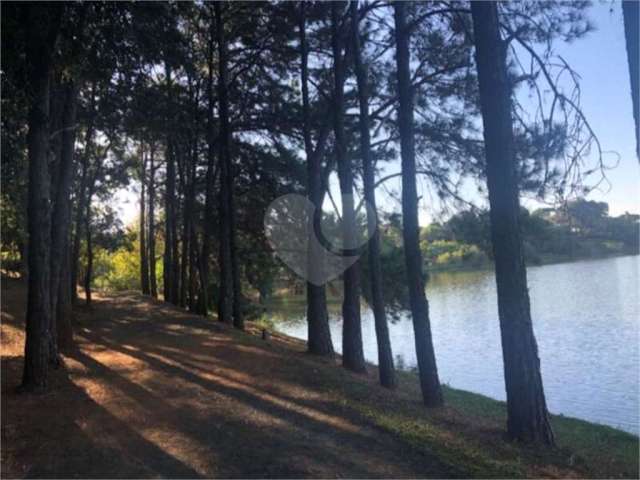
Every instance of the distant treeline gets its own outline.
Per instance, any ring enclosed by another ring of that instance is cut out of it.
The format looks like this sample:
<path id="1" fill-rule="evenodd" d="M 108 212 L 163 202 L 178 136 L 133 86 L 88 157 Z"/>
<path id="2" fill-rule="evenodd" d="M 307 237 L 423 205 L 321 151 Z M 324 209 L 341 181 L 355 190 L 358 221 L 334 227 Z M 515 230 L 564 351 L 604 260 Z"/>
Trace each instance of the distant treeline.
<path id="1" fill-rule="evenodd" d="M 638 254 L 640 247 L 640 215 L 626 213 L 616 217 L 610 217 L 608 203 L 578 199 L 567 203 L 559 208 L 542 208 L 532 212 L 521 207 L 520 222 L 524 243 L 525 261 L 530 265 L 618 255 Z M 481 209 L 469 209 L 458 212 L 445 221 L 432 223 L 420 230 L 420 243 L 426 273 L 445 270 L 490 268 L 494 264 L 490 228 L 489 212 Z M 402 242 L 401 217 L 395 213 L 382 219 L 381 232 L 381 259 L 386 275 L 385 301 L 391 315 L 395 316 L 408 309 L 409 299 L 403 287 L 406 283 Z M 367 300 L 370 290 L 365 271 L 363 289 Z"/>
<path id="2" fill-rule="evenodd" d="M 617 255 L 638 254 L 640 249 L 640 215 L 626 213 L 615 217 L 609 215 L 608 203 L 580 199 L 569 202 L 558 208 L 543 208 L 532 211 L 522 208 L 520 220 L 524 241 L 525 261 L 531 265 Z M 488 211 L 480 209 L 469 209 L 458 212 L 445 221 L 435 222 L 420 229 L 420 244 L 427 271 L 486 268 L 492 264 L 493 255 Z M 140 289 L 137 229 L 136 225 L 126 230 L 120 226 L 96 241 L 94 286 L 110 290 Z M 404 265 L 402 242 L 401 215 L 391 214 L 381 219 L 381 251 L 383 264 L 390 278 L 397 277 L 398 283 L 403 285 Z M 290 293 L 304 290 L 304 285 L 273 258 L 259 264 L 260 275 L 251 275 L 251 286 L 263 300 L 272 295 L 278 286 L 290 285 Z M 162 278 L 162 265 L 158 263 L 158 277 Z M 388 301 L 393 304 L 395 295 L 388 295 Z M 214 289 L 211 293 L 215 299 L 217 293 Z M 164 243 L 159 239 L 161 248 Z"/>
<path id="3" fill-rule="evenodd" d="M 640 215 L 626 213 L 615 217 L 610 216 L 608 203 L 579 199 L 570 202 L 559 208 L 542 208 L 529 212 L 526 208 L 521 209 L 520 223 L 524 241 L 524 252 L 527 263 L 531 265 L 584 258 L 626 254 L 638 254 L 640 242 Z M 433 223 L 421 230 L 421 244 L 425 260 L 431 270 L 458 268 L 474 268 L 491 262 L 493 257 L 488 210 L 466 210 L 453 215 L 448 221 Z M 392 222 L 388 228 L 398 227 Z"/>

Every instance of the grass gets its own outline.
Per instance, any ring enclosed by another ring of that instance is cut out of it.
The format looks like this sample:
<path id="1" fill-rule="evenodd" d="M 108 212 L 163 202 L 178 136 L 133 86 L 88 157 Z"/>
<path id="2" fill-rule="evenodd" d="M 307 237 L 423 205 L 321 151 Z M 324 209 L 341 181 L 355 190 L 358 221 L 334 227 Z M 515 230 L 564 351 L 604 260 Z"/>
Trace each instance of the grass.
<path id="1" fill-rule="evenodd" d="M 399 372 L 398 393 L 392 398 L 381 396 L 371 397 L 371 392 L 356 384 L 350 386 L 346 403 L 385 430 L 393 433 L 416 448 L 433 452 L 466 475 L 478 478 L 497 477 L 559 477 L 572 476 L 598 478 L 638 478 L 639 440 L 637 436 L 613 428 L 559 415 L 551 415 L 551 421 L 556 436 L 557 448 L 551 449 L 540 446 L 530 447 L 507 441 L 503 438 L 506 421 L 506 404 L 481 395 L 443 386 L 446 407 L 429 411 L 419 403 L 420 394 L 417 374 L 412 372 Z"/>
<path id="2" fill-rule="evenodd" d="M 392 392 L 377 385 L 377 367 L 370 365 L 370 374 L 365 377 L 334 367 L 331 363 L 313 371 L 315 380 L 331 393 L 349 416 L 356 416 L 395 436 L 425 458 L 434 456 L 446 464 L 452 476 L 483 478 L 638 478 L 640 444 L 637 436 L 614 428 L 560 415 L 551 415 L 551 422 L 556 438 L 557 447 L 532 446 L 509 441 L 505 438 L 506 416 L 506 403 L 482 395 L 443 386 L 445 408 L 427 409 L 422 405 L 417 373 L 409 371 L 397 372 L 398 387 Z M 310 356 L 310 361 L 320 363 L 319 359 Z M 298 341 L 277 333 L 289 341 Z"/>
<path id="3" fill-rule="evenodd" d="M 370 384 L 376 375 L 370 375 L 369 382 L 363 382 L 361 378 L 344 375 L 340 369 L 327 369 L 322 377 L 327 387 L 334 389 L 345 407 L 363 417 L 385 431 L 390 432 L 420 451 L 436 453 L 440 459 L 444 459 L 463 476 L 484 477 L 548 477 L 639 478 L 639 440 L 637 436 L 614 428 L 560 415 L 552 415 L 551 420 L 557 443 L 557 449 L 529 448 L 505 441 L 503 437 L 506 424 L 506 404 L 485 396 L 444 386 L 446 408 L 428 411 L 421 405 L 418 379 L 415 372 L 398 372 L 398 388 L 392 395 L 380 388 L 372 389 Z M 289 298 L 276 304 L 281 316 L 295 315 L 296 308 L 304 307 L 304 298 Z"/>

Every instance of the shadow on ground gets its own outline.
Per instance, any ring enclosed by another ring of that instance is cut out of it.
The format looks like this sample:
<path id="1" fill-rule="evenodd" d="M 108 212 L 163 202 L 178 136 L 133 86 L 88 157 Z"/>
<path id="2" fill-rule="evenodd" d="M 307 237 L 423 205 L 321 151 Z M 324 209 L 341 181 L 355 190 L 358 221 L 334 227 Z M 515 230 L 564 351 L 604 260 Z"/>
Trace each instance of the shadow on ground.
<path id="1" fill-rule="evenodd" d="M 20 310 L 24 294 L 18 282 L 3 286 L 2 465 L 3 477 L 279 477 L 446 477 L 466 475 L 432 456 L 416 450 L 390 434 L 374 427 L 339 401 L 340 385 L 321 373 L 326 365 L 302 352 L 265 342 L 248 334 L 236 332 L 212 321 L 134 294 L 98 298 L 91 310 L 80 308 L 76 315 L 76 349 L 64 355 L 65 368 L 52 373 L 50 393 L 39 396 L 19 395 L 13 392 L 20 379 L 22 359 L 19 351 L 4 347 L 18 341 L 24 315 Z"/>

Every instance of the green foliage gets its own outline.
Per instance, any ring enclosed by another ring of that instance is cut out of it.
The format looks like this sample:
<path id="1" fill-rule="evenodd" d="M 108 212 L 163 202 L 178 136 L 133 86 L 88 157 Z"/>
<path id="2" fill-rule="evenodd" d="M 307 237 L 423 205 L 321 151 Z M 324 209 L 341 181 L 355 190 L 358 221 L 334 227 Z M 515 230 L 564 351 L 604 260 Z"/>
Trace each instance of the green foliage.
<path id="1" fill-rule="evenodd" d="M 487 256 L 476 246 L 449 240 L 439 240 L 429 243 L 421 244 L 421 248 L 430 267 L 472 267 L 479 266 L 487 262 Z"/>
<path id="2" fill-rule="evenodd" d="M 94 283 L 98 288 L 108 290 L 136 290 L 140 289 L 140 265 L 139 256 L 136 251 L 132 251 L 126 248 L 120 248 L 111 254 L 105 249 L 101 248 L 95 253 L 94 262 L 95 273 L 94 278 Z"/>
<path id="3" fill-rule="evenodd" d="M 97 240 L 107 240 L 102 243 L 98 242 L 94 250 L 94 273 L 92 281 L 92 285 L 100 289 L 109 291 L 140 290 L 140 257 L 139 253 L 140 245 L 136 228 L 131 228 L 124 232 L 119 232 L 120 241 L 115 241 L 113 237 L 109 238 L 98 237 Z M 160 291 L 162 287 L 163 271 L 163 262 L 155 261 L 155 269 Z M 158 245 L 162 248 L 162 241 Z"/>

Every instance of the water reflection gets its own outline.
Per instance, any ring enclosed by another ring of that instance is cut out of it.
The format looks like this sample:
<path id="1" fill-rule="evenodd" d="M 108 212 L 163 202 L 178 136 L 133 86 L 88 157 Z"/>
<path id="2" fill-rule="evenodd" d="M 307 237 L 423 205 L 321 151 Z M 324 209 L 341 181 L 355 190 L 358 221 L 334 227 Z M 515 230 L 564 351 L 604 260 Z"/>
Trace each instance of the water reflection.
<path id="1" fill-rule="evenodd" d="M 539 346 L 543 377 L 549 408 L 553 412 L 619 427 L 635 433 L 639 433 L 639 349 L 640 331 L 639 256 L 530 267 L 528 273 L 534 326 Z M 450 385 L 501 399 L 505 398 L 494 275 L 491 271 L 449 272 L 432 274 L 427 288 L 431 311 L 433 335 L 441 381 Z M 411 317 L 405 314 L 390 325 L 391 341 L 397 366 L 411 369 L 416 363 Z M 303 303 L 289 303 L 281 310 L 275 309 L 272 313 L 280 331 L 299 338 L 306 338 L 305 308 Z M 378 360 L 372 311 L 363 308 L 363 336 L 366 359 L 372 362 Z M 331 329 L 335 348 L 340 351 L 342 324 L 338 305 L 330 308 Z"/>

